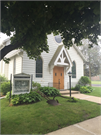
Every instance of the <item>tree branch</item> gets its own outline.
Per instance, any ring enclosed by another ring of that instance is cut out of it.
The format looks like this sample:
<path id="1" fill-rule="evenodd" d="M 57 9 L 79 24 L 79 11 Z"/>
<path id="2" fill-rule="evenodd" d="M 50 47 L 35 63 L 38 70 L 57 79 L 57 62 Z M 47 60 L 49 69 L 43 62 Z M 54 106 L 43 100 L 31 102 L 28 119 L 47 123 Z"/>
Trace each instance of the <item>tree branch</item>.
<path id="1" fill-rule="evenodd" d="M 0 62 L 4 57 L 4 56 L 10 52 L 11 51 L 20 47 L 22 45 L 17 43 L 15 45 L 9 44 L 11 45 L 6 46 L 1 50 L 0 51 L 0 56 L 1 54 L 0 58 Z"/>
<path id="2" fill-rule="evenodd" d="M 21 41 L 22 42 L 18 41 L 14 44 L 10 44 L 7 46 L 6 46 L 1 50 L 0 51 L 0 62 L 4 57 L 4 56 L 13 50 L 17 49 L 22 46 L 22 43 L 25 42 L 26 42 L 26 37 L 28 36 L 24 36 L 21 40 Z"/>

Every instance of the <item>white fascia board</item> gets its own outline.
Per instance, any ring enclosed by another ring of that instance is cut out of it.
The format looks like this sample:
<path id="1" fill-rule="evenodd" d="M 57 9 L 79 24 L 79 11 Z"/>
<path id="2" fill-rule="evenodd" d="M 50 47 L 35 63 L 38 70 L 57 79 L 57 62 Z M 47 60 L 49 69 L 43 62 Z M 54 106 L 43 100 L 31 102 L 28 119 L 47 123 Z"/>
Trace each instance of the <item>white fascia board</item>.
<path id="1" fill-rule="evenodd" d="M 87 62 L 87 60 L 80 50 L 76 45 L 77 44 L 73 44 L 73 46 L 74 48 L 83 60 L 85 62 Z"/>
<path id="2" fill-rule="evenodd" d="M 19 53 L 23 51 L 20 49 L 17 50 L 14 50 L 8 53 L 5 57 L 10 58 L 14 56 L 19 54 Z"/>
<path id="3" fill-rule="evenodd" d="M 63 46 L 59 54 L 54 63 L 54 65 L 57 65 L 57 62 L 60 57 L 60 56 L 62 53 L 64 51 L 68 60 L 70 64 L 70 66 L 72 66 L 72 62 L 70 60 L 69 56 L 67 54 L 65 47 Z"/>
<path id="4" fill-rule="evenodd" d="M 57 62 L 57 65 L 66 66 L 70 65 L 66 63 Z"/>

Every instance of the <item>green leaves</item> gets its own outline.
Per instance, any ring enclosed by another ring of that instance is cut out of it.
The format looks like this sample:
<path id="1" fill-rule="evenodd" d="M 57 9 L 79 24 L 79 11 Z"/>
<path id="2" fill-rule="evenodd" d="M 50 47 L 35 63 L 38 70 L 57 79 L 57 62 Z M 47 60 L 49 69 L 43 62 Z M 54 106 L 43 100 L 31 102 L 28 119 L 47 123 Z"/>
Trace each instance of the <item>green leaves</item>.
<path id="1" fill-rule="evenodd" d="M 10 82 L 9 81 L 7 82 L 3 82 L 1 85 L 1 91 L 3 95 L 7 95 L 5 94 L 10 91 Z"/>
<path id="2" fill-rule="evenodd" d="M 42 100 L 41 96 L 37 93 L 35 92 L 31 92 L 29 93 L 16 95 L 12 95 L 11 97 L 11 101 L 13 105 L 21 104 L 26 103 L 34 103 Z M 7 99 L 9 99 L 9 97 L 10 93 L 8 92 L 6 96 Z"/>
<path id="3" fill-rule="evenodd" d="M 1 4 L 1 31 L 9 35 L 11 31 L 15 31 L 16 33 L 14 37 L 14 40 L 12 40 L 12 44 L 15 45 L 16 43 L 21 44 L 21 48 L 26 51 L 28 55 L 31 59 L 35 58 L 40 55 L 43 51 L 48 52 L 49 50 L 47 43 L 47 34 L 54 32 L 56 34 L 60 33 L 63 37 L 63 41 L 65 46 L 69 48 L 72 44 L 71 39 L 74 38 L 76 43 L 79 44 L 81 39 L 82 39 L 88 36 L 89 38 L 94 44 L 96 41 L 96 35 L 100 34 L 100 27 L 99 23 L 100 17 L 99 12 L 100 14 L 100 1 L 57 1 L 59 2 L 53 1 L 24 1 L 26 2 L 20 1 L 15 1 L 17 2 L 11 1 L 2 1 Z M 90 34 L 93 34 L 93 39 L 89 37 Z"/>
<path id="4" fill-rule="evenodd" d="M 89 77 L 85 76 L 83 76 L 79 79 L 78 84 L 82 86 L 86 86 L 86 85 L 91 83 L 91 79 L 90 81 Z"/>
<path id="5" fill-rule="evenodd" d="M 8 64 L 9 64 L 10 59 L 5 57 L 4 56 L 3 61 Z"/>
<path id="6" fill-rule="evenodd" d="M 67 101 L 70 102 L 78 102 L 80 100 L 74 97 L 68 97 Z"/>
<path id="7" fill-rule="evenodd" d="M 89 93 L 93 91 L 93 88 L 89 86 L 83 86 L 80 88 L 80 92 L 83 93 Z"/>
<path id="8" fill-rule="evenodd" d="M 39 89 L 41 86 L 41 84 L 36 82 L 32 81 L 32 85 L 34 88 L 35 89 Z"/>
<path id="9" fill-rule="evenodd" d="M 50 96 L 55 96 L 60 95 L 60 93 L 58 89 L 51 87 L 41 87 L 39 90 L 45 94 L 45 95 Z"/>

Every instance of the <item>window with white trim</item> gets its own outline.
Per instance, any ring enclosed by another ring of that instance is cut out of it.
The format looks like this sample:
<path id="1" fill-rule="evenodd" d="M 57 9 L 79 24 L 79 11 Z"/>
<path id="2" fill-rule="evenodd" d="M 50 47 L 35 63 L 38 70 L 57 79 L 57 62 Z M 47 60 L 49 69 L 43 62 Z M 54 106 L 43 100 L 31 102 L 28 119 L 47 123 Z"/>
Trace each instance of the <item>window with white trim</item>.
<path id="1" fill-rule="evenodd" d="M 43 63 L 42 58 L 37 58 L 36 63 L 36 78 L 42 78 L 43 76 Z"/>
<path id="2" fill-rule="evenodd" d="M 76 78 L 76 65 L 75 61 L 73 61 L 72 72 L 72 78 Z"/>

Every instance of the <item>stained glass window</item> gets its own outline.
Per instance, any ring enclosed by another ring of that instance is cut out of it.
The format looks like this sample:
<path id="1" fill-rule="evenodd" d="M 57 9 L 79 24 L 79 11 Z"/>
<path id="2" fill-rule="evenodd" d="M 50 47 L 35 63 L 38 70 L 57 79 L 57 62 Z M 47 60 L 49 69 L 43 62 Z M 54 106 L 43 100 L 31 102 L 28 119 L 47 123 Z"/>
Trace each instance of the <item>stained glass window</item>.
<path id="1" fill-rule="evenodd" d="M 43 69 L 43 63 L 41 58 L 37 58 L 36 63 L 36 77 L 38 78 L 42 78 L 43 74 L 42 75 Z"/>
<path id="2" fill-rule="evenodd" d="M 72 78 L 76 78 L 76 64 L 73 60 L 72 72 Z"/>

